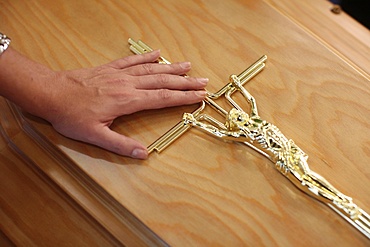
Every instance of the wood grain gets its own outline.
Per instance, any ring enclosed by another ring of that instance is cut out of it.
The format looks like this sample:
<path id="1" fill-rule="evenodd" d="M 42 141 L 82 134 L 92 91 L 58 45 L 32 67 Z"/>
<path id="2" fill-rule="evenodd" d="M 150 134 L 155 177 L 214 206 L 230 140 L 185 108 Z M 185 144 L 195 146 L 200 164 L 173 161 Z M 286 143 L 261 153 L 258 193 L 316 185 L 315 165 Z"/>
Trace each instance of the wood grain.
<path id="1" fill-rule="evenodd" d="M 275 8 L 285 16 L 294 22 L 316 38 L 321 43 L 359 72 L 369 79 L 370 77 L 370 70 L 369 61 L 370 51 L 369 47 L 370 41 L 370 35 L 369 30 L 343 11 L 339 14 L 335 14 L 330 11 L 333 5 L 330 1 L 316 0 L 301 2 L 296 2 L 288 0 L 276 1 L 278 0 L 263 0 L 267 3 Z"/>
<path id="2" fill-rule="evenodd" d="M 41 171 L 32 169 L 32 164 L 29 164 L 25 157 L 19 157 L 10 147 L 1 149 L 0 156 L 0 167 L 1 171 L 0 176 L 1 185 L 0 196 L 0 203 L 1 207 L 0 214 L 0 242 L 1 246 L 47 246 L 55 245 L 62 246 L 78 245 L 79 246 L 113 246 L 118 245 L 118 241 L 113 238 L 108 232 L 96 227 L 95 219 L 89 217 L 77 206 L 56 186 L 44 176 Z M 6 143 L 5 139 L 1 138 L 1 143 Z M 78 234 L 71 234 L 71 232 L 78 232 Z"/>
<path id="3" fill-rule="evenodd" d="M 309 163 L 312 169 L 325 177 L 341 191 L 353 197 L 358 205 L 370 212 L 370 169 L 367 164 L 370 158 L 369 140 L 370 100 L 370 81 L 311 34 L 263 1 L 137 1 L 54 1 L 38 0 L 34 1 L 14 1 L 1 5 L 1 23 L 6 23 L 3 31 L 13 38 L 12 45 L 25 54 L 56 69 L 70 69 L 101 64 L 130 54 L 126 40 L 130 37 L 143 40 L 154 48 L 161 48 L 163 55 L 172 61 L 191 60 L 193 69 L 190 74 L 194 76 L 206 76 L 210 78 L 209 91 L 215 91 L 226 83 L 230 74 L 238 74 L 263 54 L 268 54 L 267 68 L 245 87 L 255 96 L 262 117 L 278 126 L 287 137 L 291 138 L 310 156 Z M 49 124 L 25 114 L 25 118 L 34 129 L 26 129 L 20 138 L 11 138 L 41 169 L 91 215 L 119 240 L 118 224 L 107 220 L 116 217 L 124 221 L 122 210 L 126 210 L 167 243 L 176 246 L 316 246 L 319 240 L 321 246 L 367 246 L 369 241 L 330 209 L 302 193 L 272 167 L 268 160 L 244 146 L 220 141 L 193 129 L 160 154 L 154 153 L 144 162 L 118 156 L 96 147 L 65 138 L 56 133 Z M 148 145 L 179 120 L 183 112 L 193 110 L 195 106 L 141 112 L 117 119 L 112 128 L 121 134 L 128 134 Z M 56 169 L 42 161 L 42 152 L 29 148 L 22 138 L 32 138 L 37 146 L 56 156 Z M 84 181 L 83 189 L 108 195 L 90 202 L 86 193 L 79 193 L 69 177 Z M 106 217 L 104 213 L 98 214 L 99 203 L 118 209 L 112 217 Z M 146 229 L 139 226 L 133 230 L 137 235 Z"/>
<path id="4" fill-rule="evenodd" d="M 3 98 L 0 103 L 3 115 L 0 128 L 2 134 L 0 160 L 2 174 L 0 195 L 1 215 L 0 228 L 7 237 L 18 246 L 51 246 L 55 245 L 62 246 L 120 246 L 124 245 L 131 246 L 153 246 L 164 245 L 162 241 L 125 209 L 116 207 L 114 202 L 111 198 L 109 205 L 104 204 L 101 198 L 108 196 L 103 192 L 89 187 L 89 182 L 78 176 L 78 172 L 68 170 L 68 166 L 63 164 L 73 164 L 65 155 L 53 152 L 53 146 L 39 146 L 41 136 L 33 132 L 29 125 L 19 117 L 16 106 L 6 107 L 7 103 Z"/>

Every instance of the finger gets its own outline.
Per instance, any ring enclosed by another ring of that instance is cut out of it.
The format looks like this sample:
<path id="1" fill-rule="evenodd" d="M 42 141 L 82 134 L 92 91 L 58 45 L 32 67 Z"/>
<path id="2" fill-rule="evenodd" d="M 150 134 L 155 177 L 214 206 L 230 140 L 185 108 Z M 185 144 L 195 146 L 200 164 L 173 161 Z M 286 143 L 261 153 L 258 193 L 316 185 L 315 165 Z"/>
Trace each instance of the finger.
<path id="1" fill-rule="evenodd" d="M 154 62 L 159 58 L 160 54 L 160 50 L 156 50 L 151 52 L 150 52 L 139 55 L 133 55 L 119 59 L 107 64 L 107 66 L 110 66 L 116 69 L 123 69 L 128 67 L 146 63 L 150 63 Z"/>
<path id="2" fill-rule="evenodd" d="M 180 63 L 168 64 L 150 63 L 146 63 L 134 66 L 128 67 L 125 70 L 128 74 L 136 76 L 144 75 L 161 74 L 168 74 L 181 75 L 185 74 L 190 71 L 191 67 L 191 63 L 189 62 L 184 62 Z"/>
<path id="3" fill-rule="evenodd" d="M 148 75 L 135 77 L 135 88 L 140 89 L 163 89 L 186 90 L 192 90 L 201 89 L 205 88 L 208 82 L 208 78 L 201 78 L 185 77 L 176 75 L 164 74 L 159 74 L 155 75 Z"/>
<path id="4" fill-rule="evenodd" d="M 116 153 L 120 155 L 127 156 L 132 158 L 141 159 L 146 159 L 148 156 L 148 152 L 145 146 L 144 146 L 139 142 L 133 139 L 120 134 L 111 130 L 109 127 L 105 126 L 96 133 L 94 144 L 101 147 L 105 149 Z"/>
<path id="5" fill-rule="evenodd" d="M 192 91 L 181 91 L 165 89 L 159 89 L 157 90 L 141 90 L 138 96 L 139 100 L 133 101 L 130 106 L 130 110 L 128 113 L 126 110 L 125 114 L 128 114 L 142 110 L 157 109 L 168 107 L 183 105 L 187 105 L 197 103 L 205 99 L 206 94 L 206 90 Z"/>

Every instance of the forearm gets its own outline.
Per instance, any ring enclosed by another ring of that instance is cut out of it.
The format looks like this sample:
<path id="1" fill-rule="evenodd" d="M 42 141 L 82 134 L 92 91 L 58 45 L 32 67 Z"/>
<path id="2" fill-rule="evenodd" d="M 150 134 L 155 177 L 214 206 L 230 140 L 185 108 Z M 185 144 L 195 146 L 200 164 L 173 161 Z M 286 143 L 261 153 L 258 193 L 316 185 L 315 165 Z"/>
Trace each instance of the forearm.
<path id="1" fill-rule="evenodd" d="M 51 97 L 53 97 L 51 88 L 56 86 L 51 84 L 55 79 L 56 73 L 47 67 L 31 60 L 22 55 L 10 47 L 0 55 L 0 95 L 10 100 L 25 110 L 35 115 L 42 117 L 47 116 L 46 111 L 50 110 Z"/>

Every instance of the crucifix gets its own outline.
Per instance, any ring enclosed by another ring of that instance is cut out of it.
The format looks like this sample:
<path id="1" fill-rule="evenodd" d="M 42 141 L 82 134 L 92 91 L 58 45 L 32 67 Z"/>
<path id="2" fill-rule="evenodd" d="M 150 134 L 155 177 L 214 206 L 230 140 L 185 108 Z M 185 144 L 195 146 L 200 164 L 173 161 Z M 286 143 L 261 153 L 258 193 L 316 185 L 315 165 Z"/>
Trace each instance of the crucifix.
<path id="1" fill-rule="evenodd" d="M 228 83 L 217 92 L 213 93 L 207 92 L 207 96 L 201 103 L 198 109 L 190 113 L 184 113 L 182 120 L 161 137 L 148 147 L 149 154 L 154 151 L 160 152 L 192 127 L 196 128 L 209 134 L 221 139 L 233 142 L 241 143 L 255 150 L 273 162 L 276 168 L 298 188 L 310 196 L 325 204 L 346 220 L 370 240 L 370 216 L 362 209 L 353 202 L 352 198 L 342 193 L 332 185 L 324 178 L 309 168 L 308 161 L 308 155 L 301 150 L 293 141 L 284 136 L 276 126 L 259 116 L 257 108 L 257 103 L 254 97 L 245 89 L 244 84 L 249 81 L 264 68 L 267 57 L 264 55 L 244 71 L 238 75 L 231 75 Z M 135 41 L 129 38 L 130 50 L 136 54 L 142 54 L 153 50 L 142 41 Z M 235 92 L 239 92 L 242 96 L 249 106 L 249 112 L 244 111 L 232 96 Z M 209 115 L 204 113 L 204 110 L 208 105 L 224 118 L 224 123 Z M 231 111 L 227 111 L 214 101 L 222 97 L 232 106 Z M 158 61 L 160 63 L 171 64 L 167 59 L 160 57 Z"/>

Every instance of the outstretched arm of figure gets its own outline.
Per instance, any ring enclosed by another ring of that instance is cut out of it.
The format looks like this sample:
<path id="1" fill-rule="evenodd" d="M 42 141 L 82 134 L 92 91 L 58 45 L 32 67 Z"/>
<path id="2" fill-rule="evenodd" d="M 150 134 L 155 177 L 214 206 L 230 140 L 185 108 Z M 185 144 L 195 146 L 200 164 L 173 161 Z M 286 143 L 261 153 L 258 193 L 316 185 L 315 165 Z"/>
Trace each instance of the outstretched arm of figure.
<path id="1" fill-rule="evenodd" d="M 239 142 L 248 142 L 251 140 L 250 139 L 244 132 L 240 131 L 231 131 L 218 128 L 217 127 L 210 124 L 206 124 L 202 122 L 197 120 L 192 114 L 188 113 L 184 113 L 183 118 L 184 124 L 189 124 L 202 130 L 208 133 L 224 140 Z"/>

